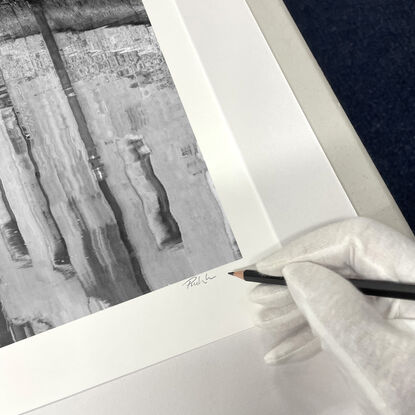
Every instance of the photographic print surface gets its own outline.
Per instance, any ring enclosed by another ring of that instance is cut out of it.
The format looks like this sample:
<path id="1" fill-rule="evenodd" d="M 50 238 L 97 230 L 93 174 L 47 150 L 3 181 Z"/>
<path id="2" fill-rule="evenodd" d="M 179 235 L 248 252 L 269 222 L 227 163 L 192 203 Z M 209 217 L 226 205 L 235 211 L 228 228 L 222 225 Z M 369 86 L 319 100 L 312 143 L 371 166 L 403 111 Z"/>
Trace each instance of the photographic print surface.
<path id="1" fill-rule="evenodd" d="M 237 259 L 241 257 L 237 244 L 218 201 L 206 167 L 141 0 L 0 0 L 0 346 L 4 346 Z"/>

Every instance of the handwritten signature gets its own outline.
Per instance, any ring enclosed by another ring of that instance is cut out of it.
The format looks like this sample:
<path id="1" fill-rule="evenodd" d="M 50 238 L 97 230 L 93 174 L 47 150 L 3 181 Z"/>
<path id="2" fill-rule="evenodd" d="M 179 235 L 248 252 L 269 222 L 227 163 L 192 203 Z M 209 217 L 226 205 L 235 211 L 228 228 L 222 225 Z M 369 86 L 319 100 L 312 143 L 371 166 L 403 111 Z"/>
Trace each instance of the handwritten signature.
<path id="1" fill-rule="evenodd" d="M 216 276 L 209 275 L 207 274 L 203 274 L 205 275 L 201 275 L 189 278 L 188 279 L 184 281 L 183 286 L 184 286 L 189 289 L 190 288 L 206 284 L 211 280 L 216 278 Z"/>

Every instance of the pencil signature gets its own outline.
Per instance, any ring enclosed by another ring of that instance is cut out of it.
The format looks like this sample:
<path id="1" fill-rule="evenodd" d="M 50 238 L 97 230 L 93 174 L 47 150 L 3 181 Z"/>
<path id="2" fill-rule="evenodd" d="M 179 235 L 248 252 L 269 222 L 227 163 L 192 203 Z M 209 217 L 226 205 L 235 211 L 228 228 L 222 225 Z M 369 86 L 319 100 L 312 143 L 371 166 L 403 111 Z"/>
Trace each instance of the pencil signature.
<path id="1" fill-rule="evenodd" d="M 184 286 L 189 289 L 193 287 L 207 284 L 209 281 L 216 278 L 216 276 L 213 276 L 206 274 L 202 275 L 201 275 L 189 278 L 188 279 L 184 281 L 183 286 Z"/>

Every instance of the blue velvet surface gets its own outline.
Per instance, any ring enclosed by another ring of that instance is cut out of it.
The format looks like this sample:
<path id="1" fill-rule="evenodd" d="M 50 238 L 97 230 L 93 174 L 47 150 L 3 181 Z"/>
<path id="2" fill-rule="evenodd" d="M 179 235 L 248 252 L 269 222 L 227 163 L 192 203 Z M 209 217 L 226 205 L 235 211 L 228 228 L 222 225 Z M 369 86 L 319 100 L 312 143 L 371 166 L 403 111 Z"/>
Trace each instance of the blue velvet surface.
<path id="1" fill-rule="evenodd" d="M 284 0 L 286 5 L 366 148 L 411 227 L 415 232 L 415 3 L 411 1 L 393 0 L 343 0 L 339 1 L 315 0 Z"/>

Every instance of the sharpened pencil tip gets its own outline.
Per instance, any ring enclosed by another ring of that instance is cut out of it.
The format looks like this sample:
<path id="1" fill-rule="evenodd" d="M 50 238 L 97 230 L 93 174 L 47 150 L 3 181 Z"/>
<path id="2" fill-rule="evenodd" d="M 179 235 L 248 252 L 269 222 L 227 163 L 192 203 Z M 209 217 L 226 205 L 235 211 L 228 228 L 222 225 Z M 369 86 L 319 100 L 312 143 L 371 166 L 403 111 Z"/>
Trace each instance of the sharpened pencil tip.
<path id="1" fill-rule="evenodd" d="M 243 280 L 244 280 L 244 271 L 236 271 L 234 272 L 228 272 L 228 274 L 234 276 Z"/>

